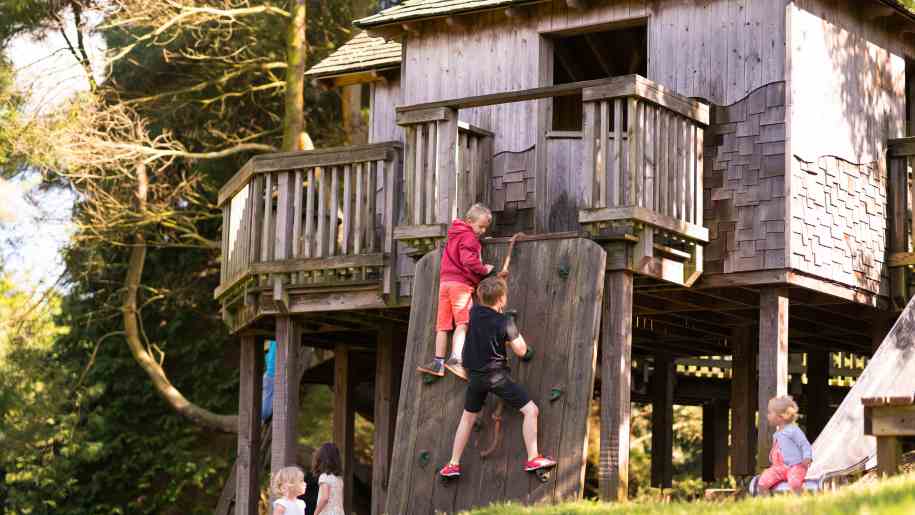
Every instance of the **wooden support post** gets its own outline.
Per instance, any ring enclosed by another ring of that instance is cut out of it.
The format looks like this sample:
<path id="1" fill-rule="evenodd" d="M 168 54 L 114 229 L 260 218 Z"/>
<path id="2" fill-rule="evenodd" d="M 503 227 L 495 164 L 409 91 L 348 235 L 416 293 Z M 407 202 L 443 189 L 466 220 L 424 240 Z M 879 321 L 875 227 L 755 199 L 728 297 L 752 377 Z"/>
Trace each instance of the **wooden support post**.
<path id="1" fill-rule="evenodd" d="M 879 436 L 877 439 L 877 467 L 881 476 L 893 476 L 899 473 L 900 451 L 900 443 L 898 437 L 894 436 Z"/>
<path id="2" fill-rule="evenodd" d="M 731 403 L 732 410 L 731 455 L 731 471 L 734 476 L 748 476 L 755 474 L 755 452 L 756 386 L 755 382 L 756 372 L 755 350 L 753 343 L 753 332 L 751 327 L 738 327 L 733 330 L 731 341 L 732 356 Z"/>
<path id="3" fill-rule="evenodd" d="M 276 344 L 272 430 L 271 461 L 271 473 L 275 473 L 283 467 L 297 465 L 296 423 L 298 418 L 299 405 L 298 362 L 300 341 L 294 320 L 286 315 L 276 318 Z"/>
<path id="4" fill-rule="evenodd" d="M 670 355 L 665 353 L 656 353 L 654 360 L 654 372 L 651 378 L 652 400 L 652 435 L 651 458 L 651 487 L 669 488 L 672 486 L 673 464 L 673 396 L 675 373 L 675 365 Z"/>
<path id="5" fill-rule="evenodd" d="M 788 314 L 789 303 L 786 288 L 764 288 L 760 294 L 760 312 L 758 354 L 758 375 L 759 379 L 758 394 L 757 469 L 767 466 L 772 437 L 775 428 L 770 426 L 766 416 L 768 403 L 771 398 L 787 394 L 788 382 Z"/>
<path id="6" fill-rule="evenodd" d="M 808 439 L 812 442 L 816 439 L 828 421 L 830 414 L 828 388 L 830 352 L 823 350 L 807 352 L 807 383 L 805 389 L 806 405 L 807 433 Z"/>
<path id="7" fill-rule="evenodd" d="M 240 359 L 239 407 L 239 426 L 236 471 L 236 496 L 235 511 L 236 515 L 258 515 L 259 489 L 260 482 L 259 473 L 261 469 L 259 461 L 260 439 L 260 419 L 262 390 L 263 356 L 262 340 L 253 336 L 241 336 Z"/>
<path id="8" fill-rule="evenodd" d="M 890 255 L 906 251 L 908 246 L 907 222 L 908 218 L 908 200 L 909 192 L 907 176 L 907 158 L 888 156 L 887 161 L 888 175 L 887 179 L 888 215 L 889 235 L 887 244 Z M 907 303 L 908 291 L 906 267 L 894 267 L 889 269 L 890 283 L 890 296 L 895 306 L 900 309 Z"/>
<path id="9" fill-rule="evenodd" d="M 353 407 L 353 378 L 351 372 L 349 348 L 343 344 L 337 344 L 334 353 L 334 398 L 333 421 L 333 441 L 340 450 L 342 462 L 342 477 L 344 484 L 344 507 L 346 513 L 351 513 L 353 509 L 353 474 L 354 470 L 353 451 L 353 444 L 355 413 Z"/>
<path id="10" fill-rule="evenodd" d="M 729 431 L 729 407 L 727 401 L 717 400 L 702 405 L 702 443 L 703 447 L 702 454 L 702 471 L 703 481 L 710 482 L 725 478 L 729 475 L 728 467 Z"/>
<path id="11" fill-rule="evenodd" d="M 383 513 L 387 496 L 389 471 L 394 439 L 397 407 L 396 402 L 399 389 L 398 372 L 400 367 L 397 358 L 398 353 L 395 349 L 395 339 L 398 334 L 393 324 L 386 324 L 379 331 L 376 350 L 375 396 L 374 419 L 374 458 L 372 468 L 372 514 L 379 515 Z"/>
<path id="12" fill-rule="evenodd" d="M 601 499 L 605 501 L 626 501 L 628 493 L 630 418 L 633 275 L 627 271 L 606 272 L 601 328 L 602 348 L 601 377 L 601 429 L 599 467 L 599 489 Z"/>

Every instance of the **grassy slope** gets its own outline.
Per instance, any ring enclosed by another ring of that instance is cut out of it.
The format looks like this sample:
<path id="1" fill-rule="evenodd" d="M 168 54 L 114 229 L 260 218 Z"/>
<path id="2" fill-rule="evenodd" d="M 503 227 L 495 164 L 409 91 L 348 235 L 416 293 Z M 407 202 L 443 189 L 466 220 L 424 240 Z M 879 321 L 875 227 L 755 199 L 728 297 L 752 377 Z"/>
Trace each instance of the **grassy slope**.
<path id="1" fill-rule="evenodd" d="M 716 514 L 739 515 L 764 514 L 769 515 L 804 515 L 809 514 L 824 515 L 855 514 L 910 515 L 915 513 L 915 473 L 888 480 L 865 485 L 858 485 L 845 488 L 835 493 L 800 497 L 786 496 L 763 499 L 749 499 L 738 502 L 709 503 L 702 502 L 666 504 L 648 503 L 630 503 L 623 505 L 616 505 L 588 502 L 531 508 L 523 508 L 516 505 L 500 505 L 474 511 L 472 515 L 500 515 L 519 514 L 542 515 L 594 515 L 598 514 L 657 515 L 712 515 Z"/>

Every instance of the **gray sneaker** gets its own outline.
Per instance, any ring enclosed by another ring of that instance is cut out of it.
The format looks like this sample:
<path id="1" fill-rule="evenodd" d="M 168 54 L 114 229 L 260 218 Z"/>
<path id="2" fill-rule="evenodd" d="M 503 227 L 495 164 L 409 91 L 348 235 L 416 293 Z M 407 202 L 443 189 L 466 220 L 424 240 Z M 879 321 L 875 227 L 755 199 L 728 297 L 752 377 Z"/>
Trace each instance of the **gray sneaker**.
<path id="1" fill-rule="evenodd" d="M 462 361 L 456 358 L 452 357 L 445 362 L 445 366 L 449 371 L 463 380 L 466 381 L 468 380 L 468 375 L 465 369 L 462 365 Z"/>
<path id="2" fill-rule="evenodd" d="M 431 362 L 417 367 L 417 370 L 421 373 L 439 377 L 443 377 L 445 373 L 443 365 L 437 360 L 433 359 Z"/>

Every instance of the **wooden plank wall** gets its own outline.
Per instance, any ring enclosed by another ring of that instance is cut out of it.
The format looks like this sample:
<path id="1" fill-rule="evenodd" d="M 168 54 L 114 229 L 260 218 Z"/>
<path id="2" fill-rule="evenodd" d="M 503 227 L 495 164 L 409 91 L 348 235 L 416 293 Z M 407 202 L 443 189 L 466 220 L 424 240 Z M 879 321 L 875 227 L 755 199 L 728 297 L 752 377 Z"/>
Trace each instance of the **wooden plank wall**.
<path id="1" fill-rule="evenodd" d="M 518 325 L 536 352 L 534 359 L 524 364 L 511 357 L 514 380 L 523 385 L 540 409 L 538 441 L 541 453 L 556 457 L 560 463 L 551 480 L 543 484 L 521 468 L 526 458 L 522 438 L 520 413 L 506 406 L 503 418 L 501 445 L 484 461 L 479 455 L 492 441 L 494 399 L 491 395 L 479 418 L 481 430 L 474 432 L 462 458 L 462 479 L 445 484 L 436 478 L 436 471 L 450 459 L 454 431 L 462 413 L 466 384 L 452 375 L 426 386 L 415 371 L 416 364 L 432 359 L 440 252 L 430 253 L 418 262 L 399 406 L 391 471 L 397 471 L 397 480 L 389 483 L 386 513 L 396 514 L 452 513 L 502 500 L 512 500 L 528 504 L 580 498 L 583 492 L 589 407 L 593 393 L 599 318 L 603 288 L 603 274 L 593 273 L 604 268 L 605 251 L 589 240 L 573 238 L 521 242 L 515 249 L 509 286 L 509 307 L 519 310 Z M 485 262 L 501 262 L 508 247 L 503 243 L 484 248 Z M 553 402 L 547 400 L 553 387 L 561 387 L 562 395 Z M 558 273 L 562 267 L 568 267 L 569 275 Z"/>
<path id="2" fill-rule="evenodd" d="M 539 39 L 541 33 L 572 32 L 583 28 L 648 18 L 649 22 L 649 77 L 683 95 L 701 97 L 722 105 L 733 103 L 762 85 L 784 79 L 784 2 L 768 0 L 706 0 L 687 3 L 664 0 L 623 0 L 603 3 L 582 9 L 568 8 L 566 0 L 557 0 L 530 8 L 528 16 L 506 17 L 502 11 L 485 12 L 474 16 L 472 30 L 440 21 L 425 22 L 417 32 L 406 37 L 402 76 L 404 105 L 541 86 Z M 526 102 L 461 111 L 460 119 L 495 132 L 495 152 L 524 150 L 536 142 L 536 102 Z"/>
<path id="3" fill-rule="evenodd" d="M 886 19 L 869 19 L 860 2 L 852 1 L 796 0 L 788 9 L 790 47 L 788 144 L 793 158 L 789 160 L 790 226 L 788 245 L 790 266 L 833 281 L 881 294 L 890 292 L 885 268 L 887 199 L 887 180 L 883 157 L 886 139 L 905 136 L 905 55 L 915 55 L 915 47 L 888 25 Z"/>

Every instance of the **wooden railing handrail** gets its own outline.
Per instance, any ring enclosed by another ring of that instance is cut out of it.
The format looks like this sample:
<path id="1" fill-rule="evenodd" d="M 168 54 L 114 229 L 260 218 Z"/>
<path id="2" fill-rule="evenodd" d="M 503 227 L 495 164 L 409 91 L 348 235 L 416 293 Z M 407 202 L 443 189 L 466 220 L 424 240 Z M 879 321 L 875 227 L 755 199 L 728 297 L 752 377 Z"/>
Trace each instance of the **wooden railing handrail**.
<path id="1" fill-rule="evenodd" d="M 272 153 L 256 155 L 249 159 L 245 164 L 219 191 L 217 207 L 221 207 L 249 182 L 252 177 L 257 174 L 283 170 L 291 170 L 327 166 L 337 166 L 355 162 L 376 161 L 382 160 L 388 161 L 396 157 L 393 151 L 402 148 L 401 142 L 388 142 L 292 152 Z"/>
<path id="2" fill-rule="evenodd" d="M 888 155 L 891 158 L 898 158 L 915 156 L 915 137 L 906 137 L 904 138 L 888 139 L 887 143 Z"/>
<path id="3" fill-rule="evenodd" d="M 396 107 L 397 123 L 401 125 L 444 119 L 443 110 L 471 108 L 573 95 L 589 90 L 594 97 L 586 100 L 597 100 L 608 93 L 613 97 L 620 96 L 619 92 L 629 91 L 629 95 L 637 96 L 666 107 L 705 125 L 709 124 L 709 110 L 708 106 L 673 92 L 654 82 L 638 75 L 628 75 L 617 77 L 600 79 L 550 86 L 437 101 Z"/>

